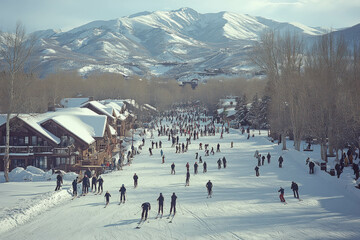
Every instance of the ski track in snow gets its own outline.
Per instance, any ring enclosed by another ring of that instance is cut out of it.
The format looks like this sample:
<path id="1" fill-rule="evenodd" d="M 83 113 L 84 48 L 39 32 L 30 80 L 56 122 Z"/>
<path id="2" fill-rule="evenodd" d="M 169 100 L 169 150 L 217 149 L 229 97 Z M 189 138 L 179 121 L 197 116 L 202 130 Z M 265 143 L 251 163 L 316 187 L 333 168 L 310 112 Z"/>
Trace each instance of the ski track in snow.
<path id="1" fill-rule="evenodd" d="M 105 209 L 104 194 L 96 196 L 92 193 L 70 201 L 70 183 L 64 184 L 64 190 L 53 192 L 55 181 L 48 191 L 5 208 L 0 209 L 0 227 L 1 239 L 95 239 L 214 239 L 360 239 L 360 231 L 356 226 L 360 224 L 359 192 L 352 187 L 347 175 L 351 176 L 351 169 L 347 168 L 340 179 L 331 176 L 317 168 L 314 175 L 309 175 L 305 160 L 308 155 L 314 159 L 319 157 L 318 148 L 312 153 L 298 152 L 293 150 L 281 151 L 281 147 L 268 141 L 264 133 L 248 140 L 236 130 L 231 129 L 230 134 L 224 134 L 223 140 L 216 136 L 200 137 L 198 141 L 192 139 L 187 153 L 175 154 L 175 150 L 167 140 L 167 136 L 155 137 L 154 141 L 162 140 L 165 156 L 165 164 L 161 164 L 160 149 L 153 149 L 153 156 L 149 156 L 147 149 L 152 145 L 148 135 L 141 155 L 136 155 L 131 165 L 124 167 L 122 171 L 116 171 L 102 175 L 104 179 L 104 193 L 108 190 L 111 194 L 110 203 Z M 271 164 L 266 161 L 260 168 L 260 177 L 256 177 L 254 169 L 257 163 L 253 153 L 257 150 L 262 154 L 272 153 Z M 140 205 L 147 200 L 152 204 L 148 222 L 143 223 L 140 229 L 135 229 L 141 216 Z M 208 172 L 203 175 L 201 163 L 197 175 L 192 174 L 196 151 L 208 163 Z M 198 147 L 199 142 L 206 143 L 215 148 L 217 143 L 221 143 L 221 152 L 206 157 Z M 177 194 L 177 212 L 171 224 L 167 218 L 170 209 L 170 197 L 173 191 Z M 156 199 L 161 191 L 165 195 L 164 214 L 162 218 L 155 219 L 158 208 Z M 299 184 L 300 201 L 294 198 L 290 187 L 292 179 Z M 127 189 L 126 203 L 119 205 L 119 189 L 122 183 Z M 229 164 L 227 168 L 218 170 L 216 161 L 225 155 Z M 190 187 L 184 187 L 187 161 L 191 167 Z M 205 185 L 208 180 L 213 181 L 213 197 L 208 200 Z M 277 191 L 281 185 L 285 190 L 286 205 L 280 203 Z M 132 176 L 136 172 L 139 177 L 139 186 L 134 190 Z M 283 169 L 278 168 L 277 160 L 280 154 L 284 157 Z M 176 175 L 170 175 L 170 166 L 174 161 L 176 165 Z M 7 198 L 4 184 L 0 184 L 0 192 L 4 192 L 3 197 Z M 230 141 L 234 141 L 234 148 L 230 148 Z M 185 141 L 185 136 L 181 136 L 180 142 Z"/>

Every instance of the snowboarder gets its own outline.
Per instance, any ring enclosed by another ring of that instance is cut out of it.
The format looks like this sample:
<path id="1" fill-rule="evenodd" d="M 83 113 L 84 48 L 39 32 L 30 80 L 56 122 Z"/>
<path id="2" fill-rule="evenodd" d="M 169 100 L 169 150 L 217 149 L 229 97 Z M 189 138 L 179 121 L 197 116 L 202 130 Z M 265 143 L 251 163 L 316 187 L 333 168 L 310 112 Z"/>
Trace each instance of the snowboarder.
<path id="1" fill-rule="evenodd" d="M 206 186 L 208 193 L 208 199 L 210 197 L 211 199 L 212 195 L 212 187 L 213 185 L 210 180 L 209 180 L 206 185 Z"/>
<path id="2" fill-rule="evenodd" d="M 96 191 L 97 189 L 96 188 L 97 178 L 95 174 L 94 174 L 92 178 L 92 187 L 91 185 L 92 192 L 97 192 Z M 95 188 L 95 191 L 94 190 Z"/>
<path id="3" fill-rule="evenodd" d="M 194 167 L 194 174 L 197 174 L 198 172 L 198 166 L 197 162 L 195 162 Z"/>
<path id="4" fill-rule="evenodd" d="M 163 214 L 163 208 L 164 198 L 161 192 L 160 195 L 157 200 L 159 204 L 158 215 L 160 214 L 160 211 L 162 216 Z"/>
<path id="5" fill-rule="evenodd" d="M 123 186 L 119 189 L 120 195 L 120 203 L 125 203 L 126 197 L 125 199 L 126 187 L 125 189 L 124 184 L 121 185 Z"/>
<path id="6" fill-rule="evenodd" d="M 189 171 L 187 171 L 186 176 L 186 182 L 185 186 L 189 186 L 190 175 Z"/>
<path id="7" fill-rule="evenodd" d="M 57 176 L 57 184 L 55 190 L 56 191 L 60 190 L 61 184 L 63 183 L 63 179 L 61 174 L 60 172 Z"/>
<path id="8" fill-rule="evenodd" d="M 283 158 L 281 155 L 278 160 L 279 164 L 279 168 L 282 168 Z"/>
<path id="9" fill-rule="evenodd" d="M 133 177 L 134 183 L 134 188 L 136 188 L 138 184 L 138 175 L 137 177 L 136 172 Z"/>
<path id="10" fill-rule="evenodd" d="M 203 166 L 203 173 L 206 173 L 207 171 L 207 165 L 206 161 L 204 161 Z"/>
<path id="11" fill-rule="evenodd" d="M 99 176 L 98 181 L 98 193 L 100 193 L 100 195 L 103 191 L 103 183 L 104 181 L 101 176 Z M 101 193 L 100 191 L 101 188 Z"/>
<path id="12" fill-rule="evenodd" d="M 175 216 L 176 212 L 176 203 L 177 195 L 176 197 L 175 193 L 174 191 L 171 197 L 171 201 L 170 216 L 173 210 Z"/>
<path id="13" fill-rule="evenodd" d="M 267 160 L 269 165 L 270 163 L 271 156 L 269 152 L 267 155 Z"/>
<path id="14" fill-rule="evenodd" d="M 72 183 L 73 191 L 73 197 L 76 197 L 77 195 L 77 179 L 78 178 L 74 179 Z"/>
<path id="15" fill-rule="evenodd" d="M 292 182 L 291 189 L 292 189 L 294 194 L 294 198 L 295 198 L 299 199 L 298 188 L 297 182 L 296 184 L 293 180 Z"/>
<path id="16" fill-rule="evenodd" d="M 281 186 L 280 189 L 277 191 L 280 192 L 279 199 L 280 197 L 281 202 L 286 202 L 284 198 L 284 190 Z"/>
<path id="17" fill-rule="evenodd" d="M 220 158 L 219 159 L 217 162 L 218 166 L 218 169 L 221 169 L 221 164 L 222 162 Z"/>
<path id="18" fill-rule="evenodd" d="M 223 167 L 226 168 L 227 161 L 225 157 L 225 155 L 222 160 L 223 162 Z"/>
<path id="19" fill-rule="evenodd" d="M 146 202 L 141 205 L 142 209 L 141 220 L 142 220 L 146 221 L 148 216 L 148 211 L 151 210 L 151 206 L 149 202 Z"/>
<path id="20" fill-rule="evenodd" d="M 175 166 L 174 161 L 171 166 L 171 174 L 174 174 L 175 176 Z"/>
<path id="21" fill-rule="evenodd" d="M 211 153 L 213 156 L 215 154 L 214 149 L 212 146 L 210 154 Z"/>
<path id="22" fill-rule="evenodd" d="M 257 166 L 255 168 L 257 178 L 259 175 L 259 167 Z"/>
<path id="23" fill-rule="evenodd" d="M 104 196 L 106 199 L 106 203 L 105 207 L 109 204 L 109 200 L 111 196 L 109 192 L 107 191 L 105 195 Z"/>

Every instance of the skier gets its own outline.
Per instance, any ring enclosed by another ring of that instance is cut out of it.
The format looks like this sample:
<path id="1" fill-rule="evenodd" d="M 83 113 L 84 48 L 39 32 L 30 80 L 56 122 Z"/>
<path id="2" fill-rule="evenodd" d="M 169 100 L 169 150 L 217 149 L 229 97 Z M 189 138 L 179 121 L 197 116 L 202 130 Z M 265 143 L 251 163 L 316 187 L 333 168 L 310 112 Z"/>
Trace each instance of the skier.
<path id="1" fill-rule="evenodd" d="M 206 173 L 207 171 L 207 165 L 206 161 L 204 161 L 203 166 L 203 173 Z"/>
<path id="2" fill-rule="evenodd" d="M 91 185 L 92 192 L 97 192 L 96 191 L 97 189 L 96 188 L 97 178 L 95 174 L 94 174 L 92 178 L 92 187 Z M 95 191 L 94 190 L 95 188 Z"/>
<path id="3" fill-rule="evenodd" d="M 162 164 L 166 163 L 165 162 L 165 155 L 163 155 L 162 158 Z"/>
<path id="4" fill-rule="evenodd" d="M 264 165 L 265 157 L 263 154 L 262 159 L 262 165 Z"/>
<path id="5" fill-rule="evenodd" d="M 199 163 L 202 163 L 202 157 L 200 155 L 199 159 Z"/>
<path id="6" fill-rule="evenodd" d="M 259 167 L 257 166 L 255 168 L 257 178 L 259 175 Z"/>
<path id="7" fill-rule="evenodd" d="M 314 174 L 314 170 L 315 164 L 313 161 L 310 161 L 309 166 L 309 174 Z"/>
<path id="8" fill-rule="evenodd" d="M 337 174 L 337 178 L 339 178 L 342 172 L 341 167 L 339 163 L 338 162 L 335 166 L 335 169 Z"/>
<path id="9" fill-rule="evenodd" d="M 103 191 L 103 183 L 104 181 L 101 176 L 99 176 L 98 181 L 98 195 L 100 192 L 100 195 Z M 101 188 L 101 193 L 100 191 Z"/>
<path id="10" fill-rule="evenodd" d="M 160 195 L 157 200 L 159 203 L 158 215 L 159 215 L 161 211 L 161 215 L 163 215 L 163 208 L 164 198 L 161 192 Z"/>
<path id="11" fill-rule="evenodd" d="M 106 199 L 106 203 L 105 207 L 109 204 L 109 200 L 111 196 L 109 192 L 107 191 L 105 195 L 104 196 Z"/>
<path id="12" fill-rule="evenodd" d="M 72 183 L 73 191 L 73 197 L 76 197 L 77 195 L 77 179 L 78 178 L 74 179 Z"/>
<path id="13" fill-rule="evenodd" d="M 226 168 L 227 161 L 225 157 L 225 155 L 222 160 L 223 162 L 223 167 Z"/>
<path id="14" fill-rule="evenodd" d="M 151 206 L 149 202 L 146 202 L 141 205 L 142 208 L 141 221 L 143 220 L 145 221 L 147 220 L 148 212 L 150 209 L 151 211 Z"/>
<path id="15" fill-rule="evenodd" d="M 352 168 L 354 172 L 355 178 L 355 180 L 358 180 L 359 176 L 359 165 L 354 162 L 352 165 Z"/>
<path id="16" fill-rule="evenodd" d="M 280 189 L 277 191 L 280 192 L 279 199 L 280 197 L 281 202 L 286 202 L 284 198 L 284 190 L 281 186 Z"/>
<path id="17" fill-rule="evenodd" d="M 162 148 L 160 152 L 161 156 L 163 156 L 163 152 Z"/>
<path id="18" fill-rule="evenodd" d="M 171 166 L 171 174 L 174 174 L 175 176 L 175 166 L 174 161 Z"/>
<path id="19" fill-rule="evenodd" d="M 190 175 L 189 171 L 187 171 L 186 176 L 186 182 L 185 186 L 189 186 Z"/>
<path id="20" fill-rule="evenodd" d="M 197 174 L 198 172 L 198 166 L 197 162 L 195 162 L 194 167 L 194 174 Z"/>
<path id="21" fill-rule="evenodd" d="M 217 147 L 217 148 L 216 152 L 220 152 L 220 144 L 218 142 Z"/>
<path id="22" fill-rule="evenodd" d="M 61 175 L 61 173 L 59 173 L 57 177 L 57 184 L 55 190 L 56 191 L 60 190 L 61 184 L 63 183 L 63 179 Z"/>
<path id="23" fill-rule="evenodd" d="M 189 163 L 187 161 L 186 167 L 188 173 L 189 171 Z"/>
<path id="24" fill-rule="evenodd" d="M 120 203 L 118 204 L 125 203 L 126 197 L 125 199 L 126 187 L 125 189 L 124 184 L 121 185 L 123 186 L 119 189 L 120 195 Z"/>
<path id="25" fill-rule="evenodd" d="M 208 193 L 208 197 L 207 198 L 211 197 L 210 198 L 213 196 L 212 195 L 212 187 L 213 185 L 210 180 L 209 180 L 206 185 L 206 186 Z"/>
<path id="26" fill-rule="evenodd" d="M 195 157 L 195 159 L 198 159 L 198 152 L 196 152 Z"/>
<path id="27" fill-rule="evenodd" d="M 151 157 L 152 155 L 152 148 L 149 148 L 149 153 Z"/>
<path id="28" fill-rule="evenodd" d="M 171 197 L 171 201 L 170 216 L 173 210 L 174 212 L 174 216 L 176 213 L 176 203 L 177 195 L 176 197 L 175 193 L 174 191 Z"/>
<path id="29" fill-rule="evenodd" d="M 213 156 L 215 154 L 214 149 L 212 146 L 210 154 L 211 153 Z"/>
<path id="30" fill-rule="evenodd" d="M 293 180 L 292 182 L 291 189 L 292 189 L 294 194 L 294 198 L 295 198 L 299 199 L 298 188 L 297 182 L 296 184 Z"/>
<path id="31" fill-rule="evenodd" d="M 221 169 L 221 162 L 222 162 L 220 158 L 219 159 L 217 162 L 218 164 L 218 169 Z"/>
<path id="32" fill-rule="evenodd" d="M 279 164 L 279 168 L 282 168 L 283 158 L 281 155 L 278 160 Z"/>
<path id="33" fill-rule="evenodd" d="M 137 177 L 136 172 L 133 177 L 134 181 L 134 188 L 136 188 L 138 184 L 138 175 Z"/>
<path id="34" fill-rule="evenodd" d="M 271 156 L 269 152 L 268 151 L 267 158 L 268 164 L 270 164 L 270 162 Z"/>

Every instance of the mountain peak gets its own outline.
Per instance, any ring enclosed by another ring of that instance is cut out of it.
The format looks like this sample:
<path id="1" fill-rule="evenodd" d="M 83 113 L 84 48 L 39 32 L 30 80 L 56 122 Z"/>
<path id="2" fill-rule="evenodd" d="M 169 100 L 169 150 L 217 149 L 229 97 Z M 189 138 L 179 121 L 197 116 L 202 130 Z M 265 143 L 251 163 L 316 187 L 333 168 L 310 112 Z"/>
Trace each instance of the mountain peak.
<path id="1" fill-rule="evenodd" d="M 191 8 L 187 7 L 182 7 L 184 8 L 181 8 L 177 10 L 173 10 L 172 12 L 181 12 L 189 14 L 197 14 L 195 15 L 199 14 L 198 12 Z"/>

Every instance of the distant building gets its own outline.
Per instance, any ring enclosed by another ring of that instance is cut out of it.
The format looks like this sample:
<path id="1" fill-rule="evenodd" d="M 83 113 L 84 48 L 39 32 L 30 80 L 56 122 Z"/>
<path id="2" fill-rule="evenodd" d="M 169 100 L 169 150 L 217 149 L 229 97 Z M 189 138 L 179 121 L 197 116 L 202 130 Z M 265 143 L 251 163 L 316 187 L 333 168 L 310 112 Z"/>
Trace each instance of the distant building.
<path id="1" fill-rule="evenodd" d="M 189 81 L 182 81 L 180 85 L 179 83 L 180 86 L 184 86 L 188 84 L 191 85 L 192 89 L 195 89 L 198 85 L 199 80 L 197 79 L 193 79 Z"/>

